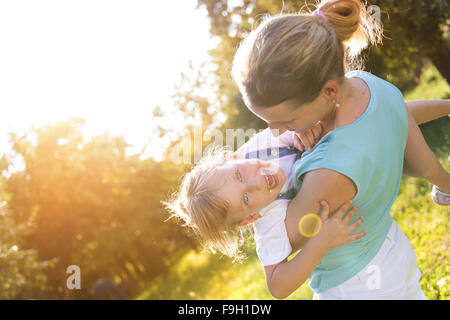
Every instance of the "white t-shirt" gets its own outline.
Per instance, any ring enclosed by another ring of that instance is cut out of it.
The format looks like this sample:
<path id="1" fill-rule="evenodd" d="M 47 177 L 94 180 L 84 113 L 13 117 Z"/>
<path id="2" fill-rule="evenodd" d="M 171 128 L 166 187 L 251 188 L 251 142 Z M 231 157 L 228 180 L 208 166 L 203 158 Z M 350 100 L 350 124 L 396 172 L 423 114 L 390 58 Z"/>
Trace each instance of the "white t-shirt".
<path id="1" fill-rule="evenodd" d="M 253 224 L 257 255 L 264 266 L 272 265 L 280 262 L 289 256 L 292 250 L 287 234 L 284 220 L 286 215 L 289 200 L 283 199 L 278 199 L 265 207 L 259 212 L 261 216 Z M 277 138 L 273 136 L 268 128 L 267 128 L 251 138 L 250 140 L 237 150 L 237 153 L 247 153 L 258 150 L 265 150 L 269 149 L 276 150 L 283 147 L 293 147 L 293 132 L 287 131 Z M 296 153 L 272 160 L 284 171 L 286 177 L 286 181 L 281 190 L 281 194 L 293 188 L 292 175 L 291 169 L 296 159 Z"/>

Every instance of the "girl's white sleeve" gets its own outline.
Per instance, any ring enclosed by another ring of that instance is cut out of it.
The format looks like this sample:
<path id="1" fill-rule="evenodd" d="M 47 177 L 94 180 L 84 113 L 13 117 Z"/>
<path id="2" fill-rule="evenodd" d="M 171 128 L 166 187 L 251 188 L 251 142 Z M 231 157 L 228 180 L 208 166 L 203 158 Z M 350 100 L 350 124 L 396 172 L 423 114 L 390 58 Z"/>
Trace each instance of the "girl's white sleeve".
<path id="1" fill-rule="evenodd" d="M 292 250 L 287 234 L 284 219 L 285 221 L 286 212 L 288 204 L 288 201 L 279 200 L 274 202 L 270 209 L 266 211 L 262 217 L 256 220 L 253 224 L 255 232 L 254 236 L 256 245 L 256 252 L 264 267 L 265 266 L 276 264 L 282 261 L 290 255 Z"/>

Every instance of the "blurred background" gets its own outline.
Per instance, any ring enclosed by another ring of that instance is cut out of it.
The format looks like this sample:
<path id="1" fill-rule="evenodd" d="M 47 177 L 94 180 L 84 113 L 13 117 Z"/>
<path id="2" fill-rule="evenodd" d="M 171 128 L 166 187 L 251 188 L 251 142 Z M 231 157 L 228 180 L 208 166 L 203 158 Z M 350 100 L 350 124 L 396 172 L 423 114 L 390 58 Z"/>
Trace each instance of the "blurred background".
<path id="1" fill-rule="evenodd" d="M 204 251 L 189 231 L 178 226 L 175 221 L 166 221 L 168 214 L 160 203 L 177 190 L 182 174 L 191 168 L 191 164 L 175 164 L 168 155 L 174 147 L 199 128 L 203 130 L 235 128 L 264 128 L 265 124 L 248 112 L 230 75 L 233 55 L 241 39 L 268 14 L 295 12 L 312 6 L 315 1 L 242 0 L 112 1 L 95 0 L 67 1 L 0 1 L 0 133 L 0 299 L 272 299 L 265 285 L 263 269 L 257 257 L 252 239 L 244 243 L 248 258 L 243 264 L 232 263 L 230 259 Z M 402 90 L 406 99 L 450 99 L 450 3 L 442 0 L 371 0 L 368 5 L 378 5 L 385 32 L 384 45 L 364 51 L 366 70 L 393 83 Z M 413 245 L 422 274 L 421 287 L 429 299 L 450 299 L 449 231 L 449 208 L 435 206 L 429 195 L 432 186 L 420 179 L 404 178 L 392 214 Z M 446 168 L 450 171 L 450 119 L 446 117 L 421 126 L 427 141 Z M 68 290 L 66 283 L 69 265 L 78 265 L 81 271 L 81 289 Z M 312 299 L 312 291 L 304 284 L 289 299 Z"/>

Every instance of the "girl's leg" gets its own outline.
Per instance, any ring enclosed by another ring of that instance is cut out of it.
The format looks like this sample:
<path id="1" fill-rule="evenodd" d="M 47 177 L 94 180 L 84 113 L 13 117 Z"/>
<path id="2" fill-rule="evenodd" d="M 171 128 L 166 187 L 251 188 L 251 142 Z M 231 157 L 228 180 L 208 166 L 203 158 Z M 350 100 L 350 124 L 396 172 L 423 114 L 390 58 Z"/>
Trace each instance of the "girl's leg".
<path id="1" fill-rule="evenodd" d="M 450 99 L 443 99 L 439 100 L 419 100 L 409 101 L 405 102 L 407 108 L 414 118 L 417 124 L 421 124 L 437 119 L 444 116 L 450 115 Z"/>

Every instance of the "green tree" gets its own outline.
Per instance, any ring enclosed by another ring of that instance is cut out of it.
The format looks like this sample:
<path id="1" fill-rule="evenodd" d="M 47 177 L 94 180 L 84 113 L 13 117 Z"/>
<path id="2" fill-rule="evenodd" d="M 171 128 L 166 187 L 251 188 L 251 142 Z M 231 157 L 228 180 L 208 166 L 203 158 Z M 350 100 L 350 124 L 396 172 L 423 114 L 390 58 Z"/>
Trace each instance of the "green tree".
<path id="1" fill-rule="evenodd" d="M 25 298 L 34 298 L 48 291 L 46 271 L 52 270 L 56 261 L 52 260 L 46 261 L 39 261 L 36 249 L 23 249 L 23 237 L 33 225 L 32 218 L 24 223 L 17 225 L 14 221 L 12 212 L 7 207 L 7 197 L 1 189 L 0 192 L 0 299 Z M 0 176 L 0 186 L 3 190 L 3 180 Z"/>
<path id="2" fill-rule="evenodd" d="M 450 16 L 449 1 L 435 0 L 426 1 L 418 0 L 369 0 L 366 6 L 377 5 L 380 9 L 380 19 L 384 27 L 385 38 L 382 46 L 367 49 L 362 53 L 366 58 L 366 69 L 391 82 L 403 90 L 414 86 L 418 81 L 425 59 L 430 59 L 448 82 L 450 78 Z M 257 129 L 265 126 L 245 108 L 236 87 L 231 78 L 231 69 L 233 56 L 240 42 L 267 14 L 274 15 L 281 13 L 290 13 L 308 9 L 312 11 L 315 7 L 316 0 L 307 0 L 303 1 L 291 0 L 280 1 L 276 0 L 246 0 L 238 1 L 216 0 L 198 0 L 198 6 L 206 8 L 210 21 L 210 31 L 212 35 L 220 39 L 216 48 L 211 51 L 213 62 L 217 65 L 216 74 L 218 81 L 216 96 L 221 97 L 222 108 L 229 117 L 224 127 L 241 127 L 252 126 Z"/>
<path id="3" fill-rule="evenodd" d="M 46 273 L 50 291 L 40 298 L 89 298 L 93 283 L 100 278 L 110 277 L 130 296 L 139 291 L 139 287 L 157 275 L 164 273 L 173 261 L 186 248 L 194 245 L 184 232 L 172 223 L 164 223 L 167 215 L 159 200 L 166 199 L 182 172 L 183 167 L 167 162 L 158 163 L 150 159 L 141 159 L 141 154 L 128 154 L 128 146 L 123 137 L 115 137 L 106 133 L 86 140 L 81 133 L 85 122 L 81 119 L 72 119 L 68 121 L 32 129 L 23 136 L 11 134 L 12 153 L 2 159 L 9 165 L 22 161 L 25 169 L 12 172 L 6 180 L 6 191 L 11 197 L 7 203 L 13 214 L 15 224 L 19 225 L 33 218 L 33 226 L 24 237 L 23 249 L 36 249 L 40 260 L 57 259 L 56 268 Z M 82 290 L 66 290 L 66 268 L 70 265 L 77 265 L 81 268 Z"/>
<path id="4" fill-rule="evenodd" d="M 417 0 L 371 0 L 368 4 L 380 6 L 381 12 L 381 21 L 384 26 L 386 37 L 382 46 L 370 51 L 367 61 L 367 68 L 374 71 L 403 89 L 409 88 L 417 83 L 423 65 L 424 58 L 430 60 L 449 83 L 450 80 L 450 1 L 434 0 L 429 1 Z"/>

